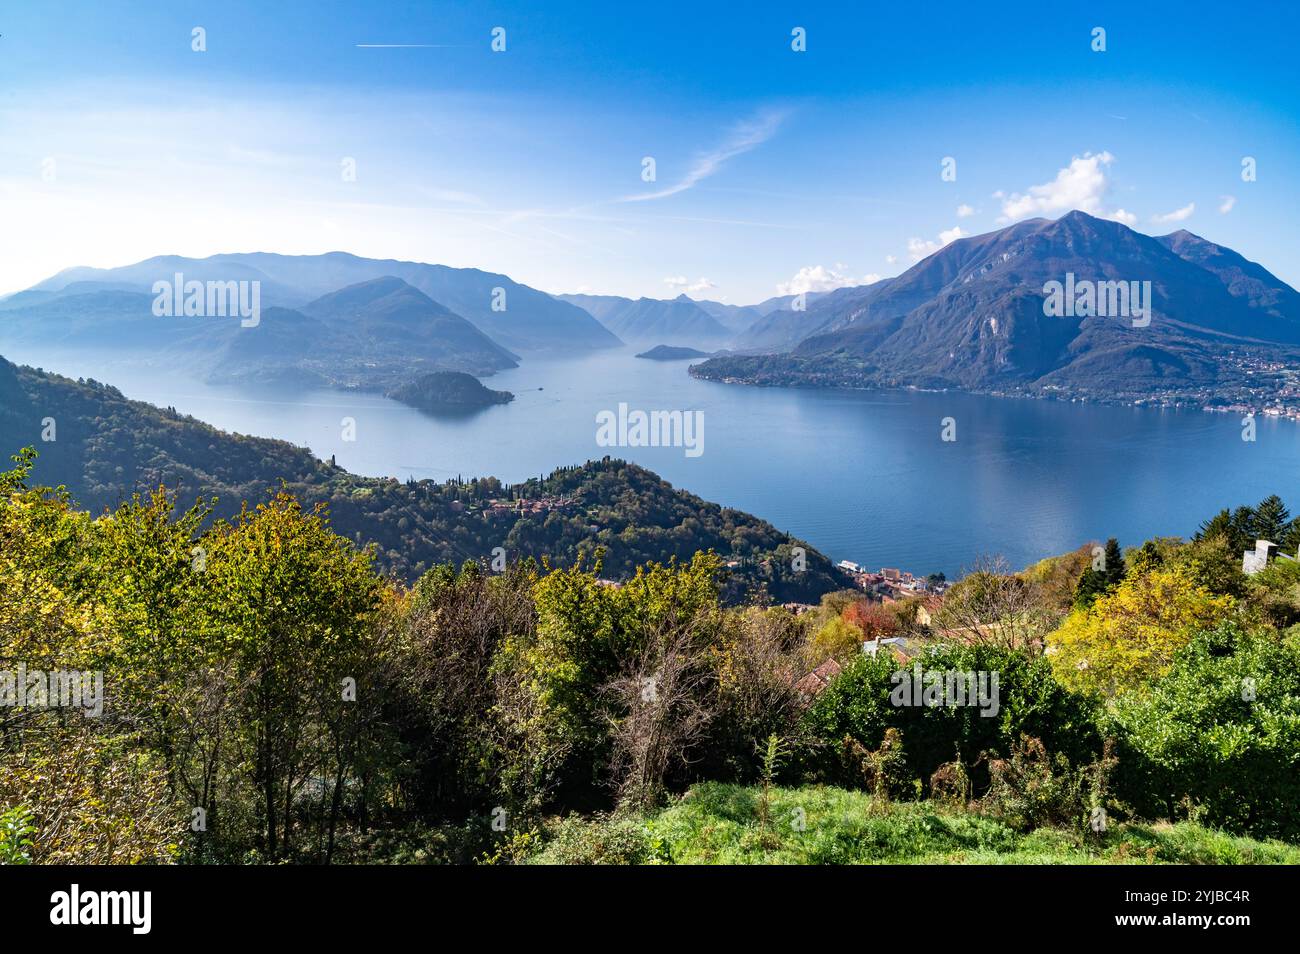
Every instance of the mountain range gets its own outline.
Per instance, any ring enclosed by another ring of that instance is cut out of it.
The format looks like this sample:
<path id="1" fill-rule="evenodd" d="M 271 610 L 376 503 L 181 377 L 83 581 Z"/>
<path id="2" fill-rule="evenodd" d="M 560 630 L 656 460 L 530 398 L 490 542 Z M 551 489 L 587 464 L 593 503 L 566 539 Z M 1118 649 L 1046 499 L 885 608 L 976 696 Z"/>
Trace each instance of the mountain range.
<path id="1" fill-rule="evenodd" d="M 447 371 L 489 376 L 537 353 L 572 354 L 626 344 L 725 352 L 690 368 L 697 378 L 764 385 L 954 388 L 980 392 L 1067 396 L 1101 400 L 1187 400 L 1229 403 L 1261 396 L 1284 385 L 1300 351 L 1300 294 L 1256 262 L 1184 230 L 1156 238 L 1076 210 L 1054 220 L 1036 218 L 949 243 L 897 276 L 866 285 L 777 297 L 745 306 L 679 296 L 667 300 L 584 294 L 549 295 L 492 272 L 333 253 L 305 257 L 255 252 L 198 259 L 164 256 L 114 269 L 72 268 L 0 302 L 0 345 L 65 346 L 156 352 L 193 365 L 213 382 L 272 381 L 389 391 L 423 374 Z M 264 312 L 253 329 L 233 320 L 156 317 L 151 310 L 154 283 L 180 275 L 188 282 L 259 281 Z M 1052 283 L 1119 283 L 1150 289 L 1149 322 L 1103 313 L 1054 313 L 1044 303 Z"/>
<path id="2" fill-rule="evenodd" d="M 751 328 L 762 325 L 769 315 L 789 308 L 796 295 L 782 295 L 751 305 L 737 305 L 707 300 L 693 299 L 683 293 L 673 299 L 629 298 L 614 295 L 562 294 L 555 297 L 582 308 L 623 339 L 630 342 L 687 345 L 701 344 L 715 347 L 733 340 L 744 341 Z M 809 301 L 820 297 L 820 293 L 809 293 L 805 296 Z"/>
<path id="3" fill-rule="evenodd" d="M 560 295 L 560 299 L 583 308 L 623 341 L 635 344 L 655 344 L 668 343 L 690 345 L 702 344 L 717 346 L 729 341 L 734 332 L 697 303 L 685 295 L 669 300 L 642 298 L 634 300 L 616 296 Z M 744 322 L 734 313 L 728 313 L 731 320 Z"/>
<path id="4" fill-rule="evenodd" d="M 770 385 L 951 388 L 1002 393 L 1062 393 L 1098 399 L 1214 397 L 1270 388 L 1278 383 L 1276 364 L 1295 363 L 1300 352 L 1300 294 L 1261 266 L 1185 230 L 1153 238 L 1116 222 L 1073 211 L 1056 220 L 1030 219 L 994 232 L 953 241 L 893 279 L 828 293 L 800 312 L 778 311 L 737 340 L 737 349 L 764 334 L 770 354 L 718 356 L 690 369 L 693 375 L 707 379 Z M 1052 315 L 1045 305 L 1049 283 L 1150 282 L 1150 319 L 1097 314 Z"/>
<path id="5" fill-rule="evenodd" d="M 517 357 L 473 325 L 397 277 L 383 277 L 348 286 L 292 309 L 274 305 L 262 309 L 256 323 L 246 328 L 236 317 L 155 317 L 150 295 L 120 290 L 79 291 L 36 302 L 30 299 L 0 311 L 0 342 L 93 349 L 114 353 L 161 355 L 187 366 L 214 383 L 233 384 L 253 382 L 384 390 L 427 371 L 446 370 L 485 375 L 517 366 Z"/>
<path id="6" fill-rule="evenodd" d="M 199 259 L 163 255 L 124 267 L 106 269 L 79 267 L 67 269 L 0 304 L 6 310 L 48 306 L 66 298 L 110 292 L 152 293 L 154 283 L 182 273 L 186 281 L 260 281 L 262 305 L 298 308 L 340 289 L 380 278 L 398 278 L 473 325 L 504 348 L 521 351 L 582 350 L 618 346 L 619 340 L 584 310 L 496 273 L 414 262 L 368 259 L 340 251 L 319 255 L 295 256 L 266 253 L 225 254 Z M 78 308 L 98 307 L 96 302 L 78 302 Z"/>

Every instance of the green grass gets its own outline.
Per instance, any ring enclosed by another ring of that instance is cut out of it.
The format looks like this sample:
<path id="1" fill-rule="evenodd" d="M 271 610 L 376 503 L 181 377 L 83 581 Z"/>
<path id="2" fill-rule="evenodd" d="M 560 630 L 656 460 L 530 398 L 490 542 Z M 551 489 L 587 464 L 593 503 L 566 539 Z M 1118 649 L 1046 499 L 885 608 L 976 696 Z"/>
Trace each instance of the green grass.
<path id="1" fill-rule="evenodd" d="M 1190 823 L 1144 825 L 1120 823 L 1098 837 L 1051 828 L 1022 834 L 989 816 L 926 802 L 880 804 L 865 793 L 822 786 L 772 790 L 769 826 L 760 822 L 761 789 L 706 782 L 665 809 L 651 815 L 564 819 L 556 825 L 542 848 L 529 859 L 532 863 L 824 864 L 1300 864 L 1300 846 L 1229 835 Z"/>

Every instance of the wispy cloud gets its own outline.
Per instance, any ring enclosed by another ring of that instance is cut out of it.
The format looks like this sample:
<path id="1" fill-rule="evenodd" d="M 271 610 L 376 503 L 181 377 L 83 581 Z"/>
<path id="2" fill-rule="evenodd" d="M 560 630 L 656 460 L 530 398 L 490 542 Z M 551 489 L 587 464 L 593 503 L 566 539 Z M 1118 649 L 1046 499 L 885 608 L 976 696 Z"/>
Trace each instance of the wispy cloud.
<path id="1" fill-rule="evenodd" d="M 1195 202 L 1167 213 L 1152 215 L 1152 222 L 1161 224 L 1184 221 L 1194 213 L 1195 209 Z"/>
<path id="2" fill-rule="evenodd" d="M 909 255 L 914 262 L 919 261 L 955 240 L 967 236 L 960 226 L 955 226 L 950 229 L 941 231 L 937 240 L 924 240 L 914 237 L 909 239 L 908 244 Z"/>
<path id="3" fill-rule="evenodd" d="M 1229 195 L 1220 196 L 1220 203 L 1218 210 L 1220 214 L 1227 214 L 1232 211 L 1236 202 L 1236 197 Z"/>
<path id="4" fill-rule="evenodd" d="M 686 175 L 674 184 L 653 192 L 623 196 L 619 202 L 635 202 L 661 199 L 684 192 L 713 175 L 730 159 L 748 152 L 771 138 L 785 119 L 786 112 L 769 110 L 732 127 L 726 138 L 715 148 L 696 157 Z"/>
<path id="5" fill-rule="evenodd" d="M 684 276 L 671 276 L 663 279 L 664 283 L 668 285 L 675 290 L 688 293 L 705 291 L 717 287 L 715 283 L 705 277 L 701 277 L 693 282 Z"/>

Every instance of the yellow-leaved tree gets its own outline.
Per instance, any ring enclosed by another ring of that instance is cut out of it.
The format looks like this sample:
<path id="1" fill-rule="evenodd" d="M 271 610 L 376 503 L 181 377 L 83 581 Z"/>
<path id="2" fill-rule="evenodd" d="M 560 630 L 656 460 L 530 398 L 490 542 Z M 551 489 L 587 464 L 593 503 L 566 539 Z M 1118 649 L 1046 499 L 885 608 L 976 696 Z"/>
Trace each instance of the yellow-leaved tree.
<path id="1" fill-rule="evenodd" d="M 1132 690 L 1167 672 L 1176 651 L 1187 644 L 1196 630 L 1214 626 L 1232 613 L 1236 604 L 1231 596 L 1217 595 L 1197 583 L 1185 569 L 1177 568 L 1130 575 L 1114 592 L 1099 597 L 1089 609 L 1074 611 L 1048 640 L 1048 653 L 1058 679 L 1072 689 L 1112 694 Z"/>

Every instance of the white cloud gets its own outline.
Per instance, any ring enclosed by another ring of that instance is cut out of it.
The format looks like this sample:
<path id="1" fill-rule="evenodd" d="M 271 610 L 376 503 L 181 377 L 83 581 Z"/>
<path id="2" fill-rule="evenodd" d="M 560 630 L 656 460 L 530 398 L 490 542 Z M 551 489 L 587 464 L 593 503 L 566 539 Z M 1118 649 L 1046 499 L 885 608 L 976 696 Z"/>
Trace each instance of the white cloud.
<path id="1" fill-rule="evenodd" d="M 1111 185 L 1105 169 L 1114 161 L 1113 154 L 1104 152 L 1073 157 L 1069 165 L 1059 170 L 1055 179 L 1047 183 L 1030 187 L 1026 193 L 994 194 L 1002 203 L 1002 215 L 999 221 L 1004 223 L 1032 216 L 1056 216 L 1076 209 L 1101 217 L 1114 218 L 1118 213 L 1106 213 L 1102 205 Z"/>
<path id="2" fill-rule="evenodd" d="M 956 213 L 959 218 L 964 218 L 974 215 L 976 210 L 968 204 L 962 203 L 957 208 Z"/>
<path id="3" fill-rule="evenodd" d="M 1161 224 L 1165 223 L 1180 222 L 1184 221 L 1194 213 L 1195 209 L 1195 203 L 1193 202 L 1185 206 L 1168 213 L 1158 214 L 1152 216 L 1152 222 Z"/>
<path id="4" fill-rule="evenodd" d="M 690 293 L 703 291 L 717 287 L 715 283 L 702 276 L 693 282 L 684 276 L 671 276 L 663 279 L 665 284 L 680 292 Z"/>
<path id="5" fill-rule="evenodd" d="M 1121 208 L 1112 212 L 1104 213 L 1101 217 L 1133 227 L 1137 224 L 1138 216 Z"/>
<path id="6" fill-rule="evenodd" d="M 940 247 L 937 242 L 922 240 L 918 238 L 911 238 L 908 242 L 908 251 L 913 261 L 918 261 L 935 251 Z"/>
<path id="7" fill-rule="evenodd" d="M 747 152 L 771 138 L 786 116 L 783 112 L 769 111 L 760 114 L 752 119 L 736 124 L 723 142 L 712 150 L 697 156 L 687 174 L 675 184 L 651 193 L 627 195 L 618 201 L 633 202 L 660 199 L 686 191 L 717 172 L 727 160 Z"/>
<path id="8" fill-rule="evenodd" d="M 843 267 L 830 268 L 820 265 L 802 267 L 789 282 L 779 283 L 776 287 L 778 296 L 782 296 L 810 292 L 824 292 L 843 287 L 869 285 L 881 280 L 881 276 L 873 273 L 860 278 L 853 278 L 836 270 Z"/>
<path id="9" fill-rule="evenodd" d="M 1221 202 L 1218 208 L 1219 214 L 1228 214 L 1234 208 L 1236 200 L 1234 196 L 1228 195 L 1220 196 Z"/>
<path id="10" fill-rule="evenodd" d="M 885 256 L 886 263 L 894 266 L 898 261 L 898 256 L 891 254 Z"/>
<path id="11" fill-rule="evenodd" d="M 954 226 L 953 228 L 940 232 L 937 240 L 924 240 L 913 237 L 908 240 L 907 246 L 910 257 L 915 262 L 924 258 L 955 240 L 967 236 L 960 226 Z"/>

